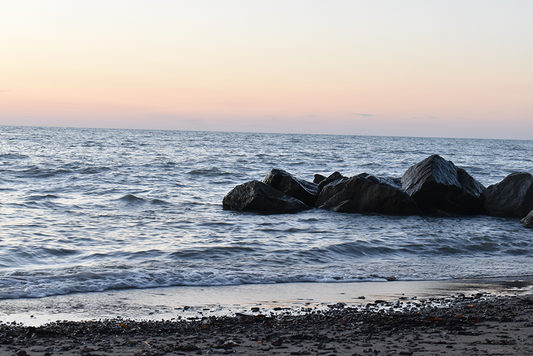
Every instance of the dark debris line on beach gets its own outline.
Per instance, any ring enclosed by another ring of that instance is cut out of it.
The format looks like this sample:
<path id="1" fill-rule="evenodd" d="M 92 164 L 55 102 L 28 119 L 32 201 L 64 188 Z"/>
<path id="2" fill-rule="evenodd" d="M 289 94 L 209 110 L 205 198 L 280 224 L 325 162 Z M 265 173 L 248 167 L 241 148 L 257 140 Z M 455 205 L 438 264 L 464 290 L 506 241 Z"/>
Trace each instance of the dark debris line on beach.
<path id="1" fill-rule="evenodd" d="M 40 347 L 41 355 L 50 356 L 59 352 L 76 352 L 80 355 L 108 355 L 114 348 L 139 346 L 140 350 L 137 355 L 161 355 L 187 352 L 204 353 L 232 353 L 246 339 L 261 345 L 261 351 L 270 351 L 292 344 L 299 345 L 306 344 L 313 345 L 290 354 L 318 354 L 327 349 L 326 345 L 335 343 L 347 349 L 357 346 L 371 345 L 373 339 L 385 336 L 389 337 L 408 332 L 424 334 L 445 333 L 452 335 L 479 336 L 478 328 L 496 323 L 523 321 L 527 327 L 533 325 L 524 315 L 533 313 L 533 300 L 529 297 L 488 297 L 480 293 L 469 297 L 461 296 L 420 301 L 414 300 L 399 300 L 395 303 L 380 301 L 359 307 L 348 307 L 341 303 L 329 306 L 326 310 L 303 310 L 298 314 L 289 312 L 212 317 L 204 317 L 193 320 L 180 319 L 155 321 L 138 321 L 119 319 L 77 322 L 62 321 L 46 324 L 40 327 L 28 327 L 16 323 L 0 324 L 0 344 L 8 346 L 18 356 L 31 355 L 22 349 Z M 172 342 L 153 343 L 153 338 L 172 338 Z M 512 345 L 516 342 L 510 337 L 495 342 Z M 151 338 L 150 344 L 142 340 Z M 403 354 L 413 354 L 410 350 Z"/>

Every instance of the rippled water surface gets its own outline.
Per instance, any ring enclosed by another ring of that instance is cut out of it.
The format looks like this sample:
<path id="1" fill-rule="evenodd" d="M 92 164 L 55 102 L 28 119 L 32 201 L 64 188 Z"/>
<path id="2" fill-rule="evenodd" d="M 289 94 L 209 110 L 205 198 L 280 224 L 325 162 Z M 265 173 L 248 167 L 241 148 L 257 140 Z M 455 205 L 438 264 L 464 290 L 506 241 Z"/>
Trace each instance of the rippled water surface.
<path id="1" fill-rule="evenodd" d="M 365 172 L 380 176 L 400 177 L 407 168 L 432 154 L 438 154 L 464 168 L 485 186 L 496 183 L 514 171 L 533 172 L 533 141 L 378 137 L 89 129 L 11 127 L 0 126 L 0 298 L 33 297 L 119 288 L 141 288 L 176 285 L 218 285 L 312 281 L 361 281 L 384 278 L 423 279 L 531 275 L 533 231 L 523 228 L 516 219 L 491 218 L 482 216 L 458 218 L 367 216 L 335 213 L 316 209 L 293 215 L 262 215 L 221 210 L 222 197 L 236 185 L 254 179 L 262 179 L 271 168 L 284 169 L 303 179 L 312 180 L 315 173 L 328 175 L 336 170 L 348 176 Z"/>

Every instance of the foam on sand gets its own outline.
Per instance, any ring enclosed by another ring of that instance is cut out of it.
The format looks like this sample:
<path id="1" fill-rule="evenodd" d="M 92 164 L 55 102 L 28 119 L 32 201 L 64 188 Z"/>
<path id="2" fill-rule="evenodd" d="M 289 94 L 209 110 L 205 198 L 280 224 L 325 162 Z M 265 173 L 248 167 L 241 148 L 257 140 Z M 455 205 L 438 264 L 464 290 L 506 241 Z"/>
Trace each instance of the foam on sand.
<path id="1" fill-rule="evenodd" d="M 343 303 L 349 306 L 366 304 L 379 300 L 392 301 L 409 300 L 477 293 L 504 295 L 524 294 L 532 291 L 533 279 L 522 277 L 518 279 L 509 278 L 495 279 L 420 281 L 396 281 L 345 283 L 291 283 L 252 285 L 197 287 L 186 286 L 146 289 L 131 289 L 38 298 L 3 300 L 0 304 L 0 322 L 21 322 L 26 325 L 36 326 L 59 320 L 69 320 L 73 321 L 118 318 L 141 320 L 169 320 L 177 318 L 200 318 L 204 316 L 223 316 L 238 313 L 249 313 L 252 308 L 263 313 L 282 309 L 296 312 L 302 309 L 314 308 L 319 309 L 338 303 Z"/>

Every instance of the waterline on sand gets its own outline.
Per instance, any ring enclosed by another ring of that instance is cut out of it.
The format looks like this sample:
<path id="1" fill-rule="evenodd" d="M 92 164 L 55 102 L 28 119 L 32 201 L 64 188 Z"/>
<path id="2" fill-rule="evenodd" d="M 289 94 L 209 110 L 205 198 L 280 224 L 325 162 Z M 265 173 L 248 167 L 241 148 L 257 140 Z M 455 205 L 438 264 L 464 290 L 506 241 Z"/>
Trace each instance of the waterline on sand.
<path id="1" fill-rule="evenodd" d="M 81 293 L 41 298 L 28 298 L 5 300 L 0 304 L 0 322 L 16 322 L 36 326 L 60 320 L 69 320 L 74 321 L 119 318 L 138 320 L 170 320 L 178 318 L 200 318 L 206 316 L 223 316 L 238 313 L 249 313 L 253 308 L 256 312 L 267 313 L 274 310 L 288 310 L 292 312 L 312 308 L 320 309 L 338 303 L 349 305 L 361 305 L 380 300 L 393 302 L 399 300 L 417 300 L 435 297 L 445 297 L 463 294 L 477 294 L 511 295 L 531 293 L 533 286 L 533 277 L 517 278 L 505 278 L 423 281 L 393 281 L 350 283 L 281 283 L 277 284 L 197 287 L 186 286 L 162 288 L 117 290 L 93 293 Z"/>

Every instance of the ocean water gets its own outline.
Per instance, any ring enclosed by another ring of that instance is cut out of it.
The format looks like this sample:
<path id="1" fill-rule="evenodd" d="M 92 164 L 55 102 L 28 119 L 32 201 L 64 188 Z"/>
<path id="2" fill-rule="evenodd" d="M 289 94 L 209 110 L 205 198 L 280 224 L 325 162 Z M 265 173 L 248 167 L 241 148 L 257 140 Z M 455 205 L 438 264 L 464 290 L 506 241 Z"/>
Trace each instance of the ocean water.
<path id="1" fill-rule="evenodd" d="M 314 173 L 328 175 L 336 170 L 347 176 L 365 172 L 379 176 L 400 177 L 407 168 L 432 154 L 438 154 L 464 168 L 485 186 L 499 182 L 508 174 L 519 171 L 533 172 L 533 141 L 277 134 L 55 128 L 0 126 L 0 299 L 53 296 L 72 293 L 134 288 L 259 284 L 294 282 L 359 282 L 390 279 L 405 280 L 530 276 L 533 259 L 533 230 L 523 228 L 518 220 L 480 216 L 448 218 L 418 216 L 410 217 L 346 214 L 314 209 L 293 215 L 265 215 L 222 210 L 223 196 L 237 185 L 253 179 L 261 180 L 271 168 L 284 169 L 303 179 L 312 181 Z"/>

